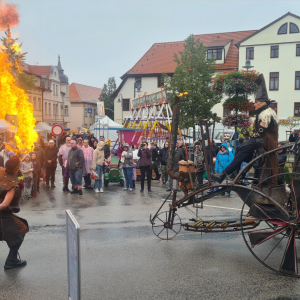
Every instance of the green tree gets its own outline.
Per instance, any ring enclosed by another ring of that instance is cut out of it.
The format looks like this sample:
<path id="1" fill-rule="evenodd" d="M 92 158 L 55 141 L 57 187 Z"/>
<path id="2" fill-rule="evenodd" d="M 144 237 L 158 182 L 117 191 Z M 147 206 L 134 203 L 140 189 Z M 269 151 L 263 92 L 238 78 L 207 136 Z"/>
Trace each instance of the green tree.
<path id="1" fill-rule="evenodd" d="M 300 127 L 300 117 L 290 116 L 285 120 L 280 120 L 280 121 L 279 125 L 281 126 L 288 127 L 291 132 L 292 130 L 292 129 L 296 127 Z"/>
<path id="2" fill-rule="evenodd" d="M 198 123 L 199 118 L 212 118 L 213 116 L 211 110 L 213 106 L 221 101 L 221 97 L 219 93 L 215 93 L 210 87 L 212 83 L 215 71 L 214 60 L 207 58 L 207 49 L 199 39 L 195 40 L 194 36 L 190 35 L 185 41 L 184 50 L 179 52 L 179 54 L 174 54 L 174 61 L 178 64 L 172 77 L 163 74 L 164 81 L 164 85 L 168 92 L 168 97 L 172 105 L 176 95 L 180 93 L 188 92 L 188 95 L 183 96 L 180 101 L 181 108 L 180 123 L 180 127 L 183 128 L 194 127 L 194 125 Z"/>
<path id="3" fill-rule="evenodd" d="M 102 92 L 99 98 L 99 100 L 104 102 L 105 109 L 105 113 L 110 119 L 114 120 L 114 99 L 112 99 L 112 95 L 116 89 L 117 88 L 116 84 L 115 79 L 114 77 L 110 77 L 108 80 L 107 85 L 106 83 L 103 85 Z"/>
<path id="4" fill-rule="evenodd" d="M 17 42 L 19 40 L 11 37 L 11 33 L 10 29 L 5 31 L 5 36 L 1 39 L 3 46 L 2 51 L 6 53 L 11 64 L 11 71 L 14 77 L 16 78 L 18 87 L 24 90 L 28 93 L 31 90 L 36 87 L 35 83 L 36 81 L 35 76 L 26 74 L 22 72 L 22 65 L 24 62 L 26 53 L 21 52 L 21 48 L 22 44 L 19 45 Z"/>

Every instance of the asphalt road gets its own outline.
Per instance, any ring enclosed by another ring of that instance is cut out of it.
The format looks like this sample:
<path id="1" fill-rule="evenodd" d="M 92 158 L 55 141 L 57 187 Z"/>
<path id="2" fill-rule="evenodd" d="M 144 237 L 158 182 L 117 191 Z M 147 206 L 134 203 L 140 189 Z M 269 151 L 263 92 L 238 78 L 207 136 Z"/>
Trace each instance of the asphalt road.
<path id="1" fill-rule="evenodd" d="M 160 240 L 153 234 L 149 221 L 149 215 L 154 214 L 168 194 L 159 182 L 154 181 L 151 195 L 139 193 L 139 182 L 135 191 L 124 191 L 117 185 L 110 185 L 103 194 L 92 191 L 84 191 L 84 196 L 65 194 L 61 191 L 63 185 L 58 182 L 55 190 L 46 190 L 44 183 L 38 198 L 22 201 L 20 216 L 26 218 L 30 225 L 30 230 L 20 250 L 21 257 L 27 260 L 28 265 L 22 268 L 8 271 L 0 270 L 0 299 L 45 300 L 67 299 L 67 271 L 65 209 L 71 209 L 81 226 L 82 299 L 231 299 L 300 299 L 300 279 L 277 275 L 260 264 L 250 253 L 243 241 L 241 233 L 205 234 L 193 233 L 182 230 L 174 239 L 167 241 Z M 199 214 L 202 218 L 213 219 L 222 219 L 239 218 L 242 201 L 234 195 L 230 198 L 221 196 L 213 199 Z M 182 207 L 177 211 L 183 222 L 187 222 L 192 215 Z M 4 265 L 8 250 L 6 243 L 1 243 L 0 262 Z"/>

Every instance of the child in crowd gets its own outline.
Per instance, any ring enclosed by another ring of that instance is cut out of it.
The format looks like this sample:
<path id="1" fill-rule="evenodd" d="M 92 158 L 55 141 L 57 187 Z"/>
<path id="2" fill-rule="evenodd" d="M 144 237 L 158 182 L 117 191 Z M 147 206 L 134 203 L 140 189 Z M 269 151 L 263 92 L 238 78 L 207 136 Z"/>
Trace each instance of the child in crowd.
<path id="1" fill-rule="evenodd" d="M 37 188 L 38 184 L 39 176 L 41 169 L 40 163 L 37 159 L 37 154 L 36 152 L 32 152 L 31 155 L 31 160 L 33 167 L 33 178 L 32 191 L 31 195 L 34 197 L 37 197 Z"/>
<path id="2" fill-rule="evenodd" d="M 15 156 L 14 152 L 10 151 L 8 153 L 9 159 Z"/>
<path id="3" fill-rule="evenodd" d="M 23 175 L 24 181 L 24 190 L 23 197 L 26 198 L 30 198 L 31 196 L 32 185 L 33 173 L 33 165 L 30 159 L 30 158 L 29 154 L 27 154 L 24 159 L 22 163 L 21 169 L 20 169 Z"/>
<path id="4" fill-rule="evenodd" d="M 133 182 L 133 189 L 135 189 L 136 174 L 136 164 L 134 161 L 133 166 L 133 172 L 132 176 Z"/>

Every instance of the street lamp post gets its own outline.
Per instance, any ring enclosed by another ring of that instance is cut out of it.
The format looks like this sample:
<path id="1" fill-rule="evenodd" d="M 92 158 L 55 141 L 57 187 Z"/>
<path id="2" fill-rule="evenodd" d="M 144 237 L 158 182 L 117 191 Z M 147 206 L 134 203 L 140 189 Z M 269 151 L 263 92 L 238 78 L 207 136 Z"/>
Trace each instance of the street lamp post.
<path id="1" fill-rule="evenodd" d="M 121 102 L 121 106 L 122 118 L 121 123 L 123 126 L 123 98 L 122 94 L 119 94 L 118 101 L 120 104 Z"/>

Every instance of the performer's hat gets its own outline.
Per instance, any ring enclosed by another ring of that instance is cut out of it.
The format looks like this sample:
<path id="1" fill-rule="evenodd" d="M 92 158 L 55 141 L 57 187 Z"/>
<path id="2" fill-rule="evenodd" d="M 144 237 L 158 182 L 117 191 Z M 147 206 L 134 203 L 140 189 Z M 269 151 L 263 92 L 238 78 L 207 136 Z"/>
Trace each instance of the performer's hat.
<path id="1" fill-rule="evenodd" d="M 268 104 L 269 100 L 268 95 L 266 87 L 265 80 L 263 74 L 260 74 L 258 78 L 257 78 L 255 82 L 258 86 L 258 89 L 256 94 L 255 101 L 263 102 L 267 102 Z"/>
<path id="2" fill-rule="evenodd" d="M 12 174 L 16 171 L 20 169 L 21 165 L 21 160 L 16 156 L 15 156 L 11 158 L 6 162 L 6 172 L 10 174 Z"/>

